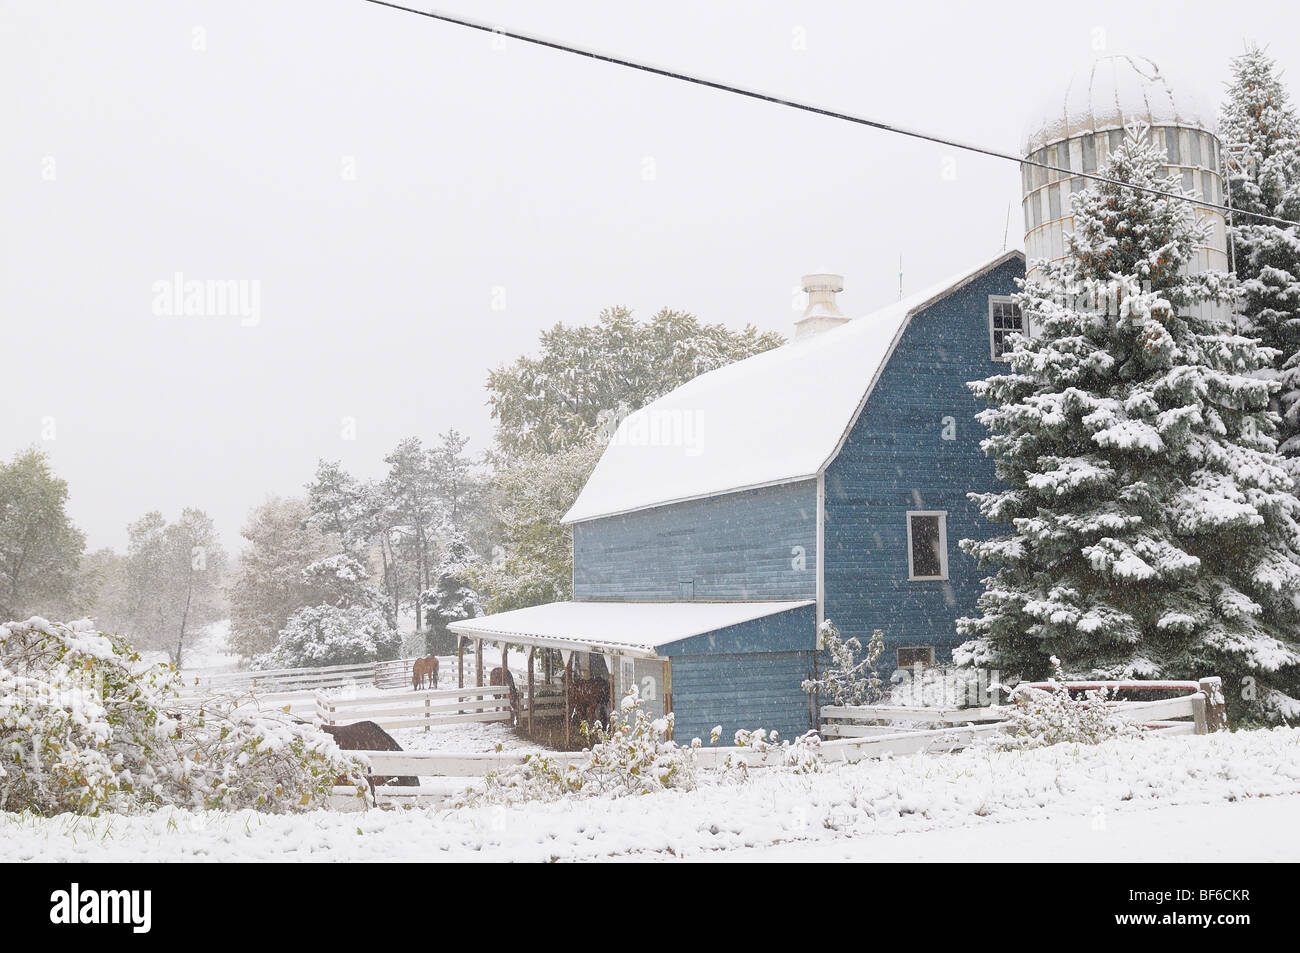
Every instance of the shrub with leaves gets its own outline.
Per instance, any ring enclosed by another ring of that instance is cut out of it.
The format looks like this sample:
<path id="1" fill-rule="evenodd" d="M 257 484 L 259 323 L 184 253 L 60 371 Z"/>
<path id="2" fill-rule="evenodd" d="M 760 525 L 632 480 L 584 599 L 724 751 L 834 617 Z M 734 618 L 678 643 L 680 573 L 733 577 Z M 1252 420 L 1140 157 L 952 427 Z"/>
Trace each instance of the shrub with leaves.
<path id="1" fill-rule="evenodd" d="M 818 630 L 821 642 L 833 665 L 819 678 L 803 680 L 802 687 L 807 694 L 818 693 L 823 702 L 843 706 L 876 704 L 882 697 L 881 681 L 875 666 L 884 650 L 884 633 L 878 629 L 873 632 L 864 655 L 860 640 L 855 637 L 843 639 L 840 632 L 831 620 L 826 619 Z"/>
<path id="2" fill-rule="evenodd" d="M 609 726 L 583 724 L 583 731 L 592 743 L 581 762 L 571 763 L 540 755 L 529 755 L 522 764 L 488 776 L 485 790 L 469 795 L 472 803 L 516 803 L 535 800 L 552 801 L 564 798 L 611 797 L 646 794 L 669 789 L 688 790 L 695 788 L 697 739 L 690 748 L 678 745 L 668 737 L 673 721 L 673 714 L 655 718 L 648 714 L 634 685 L 611 716 Z"/>
<path id="3" fill-rule="evenodd" d="M 821 739 L 816 731 L 809 731 L 791 741 L 779 739 L 777 731 L 766 731 L 762 728 L 754 730 L 738 730 L 733 737 L 735 746 L 745 750 L 729 757 L 723 766 L 724 776 L 734 780 L 747 780 L 750 769 L 756 767 L 781 766 L 802 774 L 819 772 L 822 766 Z M 712 740 L 715 744 L 722 730 L 718 727 L 713 730 Z M 751 752 L 759 754 L 757 761 L 747 755 Z"/>
<path id="4" fill-rule="evenodd" d="M 40 814 L 126 812 L 164 805 L 197 808 L 251 808 L 271 812 L 299 810 L 318 805 L 340 777 L 362 789 L 363 766 L 340 752 L 330 736 L 311 726 L 294 723 L 286 714 L 233 706 L 228 699 L 184 704 L 178 696 L 179 680 L 171 666 L 149 665 L 120 637 L 97 632 L 88 620 L 63 625 L 36 618 L 0 625 L 0 811 L 29 810 Z"/>
<path id="5" fill-rule="evenodd" d="M 1013 707 L 1009 709 L 1009 724 L 1006 735 L 999 737 L 997 744 L 1006 747 L 1032 748 L 1062 743 L 1096 744 L 1113 738 L 1139 736 L 1140 730 L 1125 720 L 1119 710 L 1112 705 L 1113 692 L 1102 690 L 1088 690 L 1075 698 L 1064 684 L 1065 678 L 1059 659 L 1051 657 L 1055 676 L 1048 680 L 1048 689 L 1024 685 L 1012 690 Z"/>

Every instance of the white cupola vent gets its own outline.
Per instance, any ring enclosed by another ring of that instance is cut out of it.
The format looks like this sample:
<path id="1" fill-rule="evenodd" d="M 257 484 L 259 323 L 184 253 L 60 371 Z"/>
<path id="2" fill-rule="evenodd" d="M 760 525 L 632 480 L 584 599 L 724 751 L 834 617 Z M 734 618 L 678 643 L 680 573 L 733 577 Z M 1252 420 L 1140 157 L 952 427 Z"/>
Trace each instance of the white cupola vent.
<path id="1" fill-rule="evenodd" d="M 803 275 L 802 287 L 808 298 L 804 313 L 796 322 L 795 341 L 832 329 L 849 321 L 840 311 L 835 296 L 844 289 L 842 275 L 824 274 Z"/>

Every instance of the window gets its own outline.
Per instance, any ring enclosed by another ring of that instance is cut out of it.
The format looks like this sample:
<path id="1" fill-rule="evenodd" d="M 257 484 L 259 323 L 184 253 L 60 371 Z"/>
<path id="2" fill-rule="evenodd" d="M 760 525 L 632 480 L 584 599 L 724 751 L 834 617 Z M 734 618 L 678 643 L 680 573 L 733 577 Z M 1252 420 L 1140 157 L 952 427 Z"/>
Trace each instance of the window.
<path id="1" fill-rule="evenodd" d="M 1061 216 L 1061 187 L 1058 183 L 1049 187 L 1048 191 L 1049 203 L 1049 214 L 1052 221 L 1058 220 Z"/>
<path id="2" fill-rule="evenodd" d="M 931 666 L 935 665 L 935 651 L 933 646 L 905 646 L 897 648 L 897 668 L 913 668 L 918 665 Z"/>
<path id="3" fill-rule="evenodd" d="M 1192 131 L 1189 135 L 1190 159 L 1190 164 L 1198 167 L 1202 165 L 1202 134 Z"/>
<path id="4" fill-rule="evenodd" d="M 1082 168 L 1084 172 L 1092 173 L 1096 171 L 1097 167 L 1095 139 L 1093 135 L 1085 135 L 1082 140 Z"/>
<path id="5" fill-rule="evenodd" d="M 989 319 L 990 355 L 993 360 L 1005 360 L 1004 353 L 1009 350 L 1008 337 L 1013 334 L 1028 334 L 1020 308 L 1009 297 L 999 296 L 989 296 Z"/>
<path id="6" fill-rule="evenodd" d="M 1202 194 L 1204 199 L 1208 202 L 1214 203 L 1213 182 L 1211 173 L 1207 171 L 1202 171 L 1201 175 L 1202 181 Z"/>
<path id="7" fill-rule="evenodd" d="M 1189 195 L 1193 194 L 1195 186 L 1195 175 L 1193 171 L 1185 169 L 1182 173 L 1182 188 L 1185 193 Z"/>
<path id="8" fill-rule="evenodd" d="M 945 511 L 909 511 L 907 515 L 908 527 L 908 558 L 909 580 L 940 580 L 948 578 L 948 570 Z"/>

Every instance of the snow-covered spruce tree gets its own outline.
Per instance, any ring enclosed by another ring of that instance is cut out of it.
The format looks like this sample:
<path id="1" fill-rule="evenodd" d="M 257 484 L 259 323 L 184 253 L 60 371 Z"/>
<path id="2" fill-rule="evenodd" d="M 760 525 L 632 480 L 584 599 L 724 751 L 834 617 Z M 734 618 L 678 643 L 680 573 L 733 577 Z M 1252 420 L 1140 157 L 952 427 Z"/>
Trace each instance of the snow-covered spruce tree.
<path id="1" fill-rule="evenodd" d="M 1239 210 L 1295 220 L 1300 212 L 1300 125 L 1274 61 L 1261 50 L 1253 47 L 1231 61 L 1232 78 L 1220 118 L 1220 138 L 1236 152 L 1236 168 L 1229 171 L 1233 207 Z M 1235 269 L 1243 291 L 1239 311 L 1243 319 L 1243 331 L 1260 339 L 1262 344 L 1280 352 L 1276 365 L 1266 376 L 1275 375 L 1282 386 L 1276 398 L 1282 417 L 1278 444 L 1291 477 L 1300 481 L 1300 237 L 1294 227 L 1286 227 L 1238 214 L 1230 234 L 1235 253 Z"/>
<path id="2" fill-rule="evenodd" d="M 453 531 L 445 542 L 445 553 L 434 573 L 433 586 L 422 594 L 425 626 L 425 651 L 429 654 L 448 654 L 456 650 L 456 636 L 446 628 L 449 623 L 474 618 L 482 614 L 481 602 L 478 594 L 468 581 L 472 569 L 477 561 L 463 533 Z"/>
<path id="3" fill-rule="evenodd" d="M 1237 702 L 1254 700 L 1257 715 L 1300 715 L 1300 657 L 1295 599 L 1300 587 L 1296 548 L 1299 505 L 1276 449 L 1277 416 L 1267 408 L 1274 384 L 1256 375 L 1272 356 L 1253 339 L 1235 334 L 1230 316 L 1198 305 L 1228 296 L 1226 276 L 1215 273 L 1187 274 L 1183 268 L 1203 234 L 1187 203 L 1103 182 L 1074 196 L 1075 229 L 1061 264 L 1043 263 L 1017 297 L 1035 337 L 1020 340 L 1010 356 L 1011 372 L 969 385 L 992 405 L 978 416 L 993 434 L 982 443 L 1006 489 L 973 496 L 985 517 L 1012 530 L 987 541 L 962 540 L 962 549 L 998 571 L 986 580 L 978 617 L 958 620 L 959 632 L 974 637 L 955 652 L 957 662 L 999 669 L 1004 676 L 1045 677 L 1055 654 L 1072 676 L 1153 678 L 1222 675 L 1228 685 L 1250 676 L 1252 692 L 1228 692 Z M 1133 126 L 1103 173 L 1123 183 L 1177 192 L 1177 181 L 1159 176 L 1165 158 L 1148 143 L 1146 130 Z"/>

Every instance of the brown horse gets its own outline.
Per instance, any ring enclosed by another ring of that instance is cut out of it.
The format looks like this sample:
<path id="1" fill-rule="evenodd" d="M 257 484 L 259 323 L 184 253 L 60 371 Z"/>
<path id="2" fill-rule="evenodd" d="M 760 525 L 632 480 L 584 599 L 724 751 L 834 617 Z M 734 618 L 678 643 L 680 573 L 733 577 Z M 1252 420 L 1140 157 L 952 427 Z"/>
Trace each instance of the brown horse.
<path id="1" fill-rule="evenodd" d="M 501 667 L 494 667 L 489 674 L 489 686 L 509 686 L 512 711 L 518 716 L 521 712 L 522 697 L 518 691 L 512 675 L 508 670 Z"/>
<path id="2" fill-rule="evenodd" d="M 364 721 L 348 725 L 337 726 L 321 725 L 323 730 L 333 736 L 336 743 L 341 750 L 395 751 L 403 750 L 394 738 L 372 721 Z M 367 775 L 366 779 L 373 793 L 375 786 L 419 786 L 419 777 L 409 776 L 388 777 Z M 345 779 L 338 778 L 336 784 L 344 783 Z"/>
<path id="3" fill-rule="evenodd" d="M 436 688 L 438 683 L 439 663 L 437 656 L 429 656 L 415 660 L 412 672 L 412 680 L 413 690 L 419 690 L 427 680 L 430 688 Z"/>
<path id="4" fill-rule="evenodd" d="M 609 710 L 609 682 L 604 678 L 586 678 L 575 675 L 572 679 L 569 692 L 569 700 L 571 711 L 578 721 L 593 723 L 597 721 L 606 721 Z"/>

